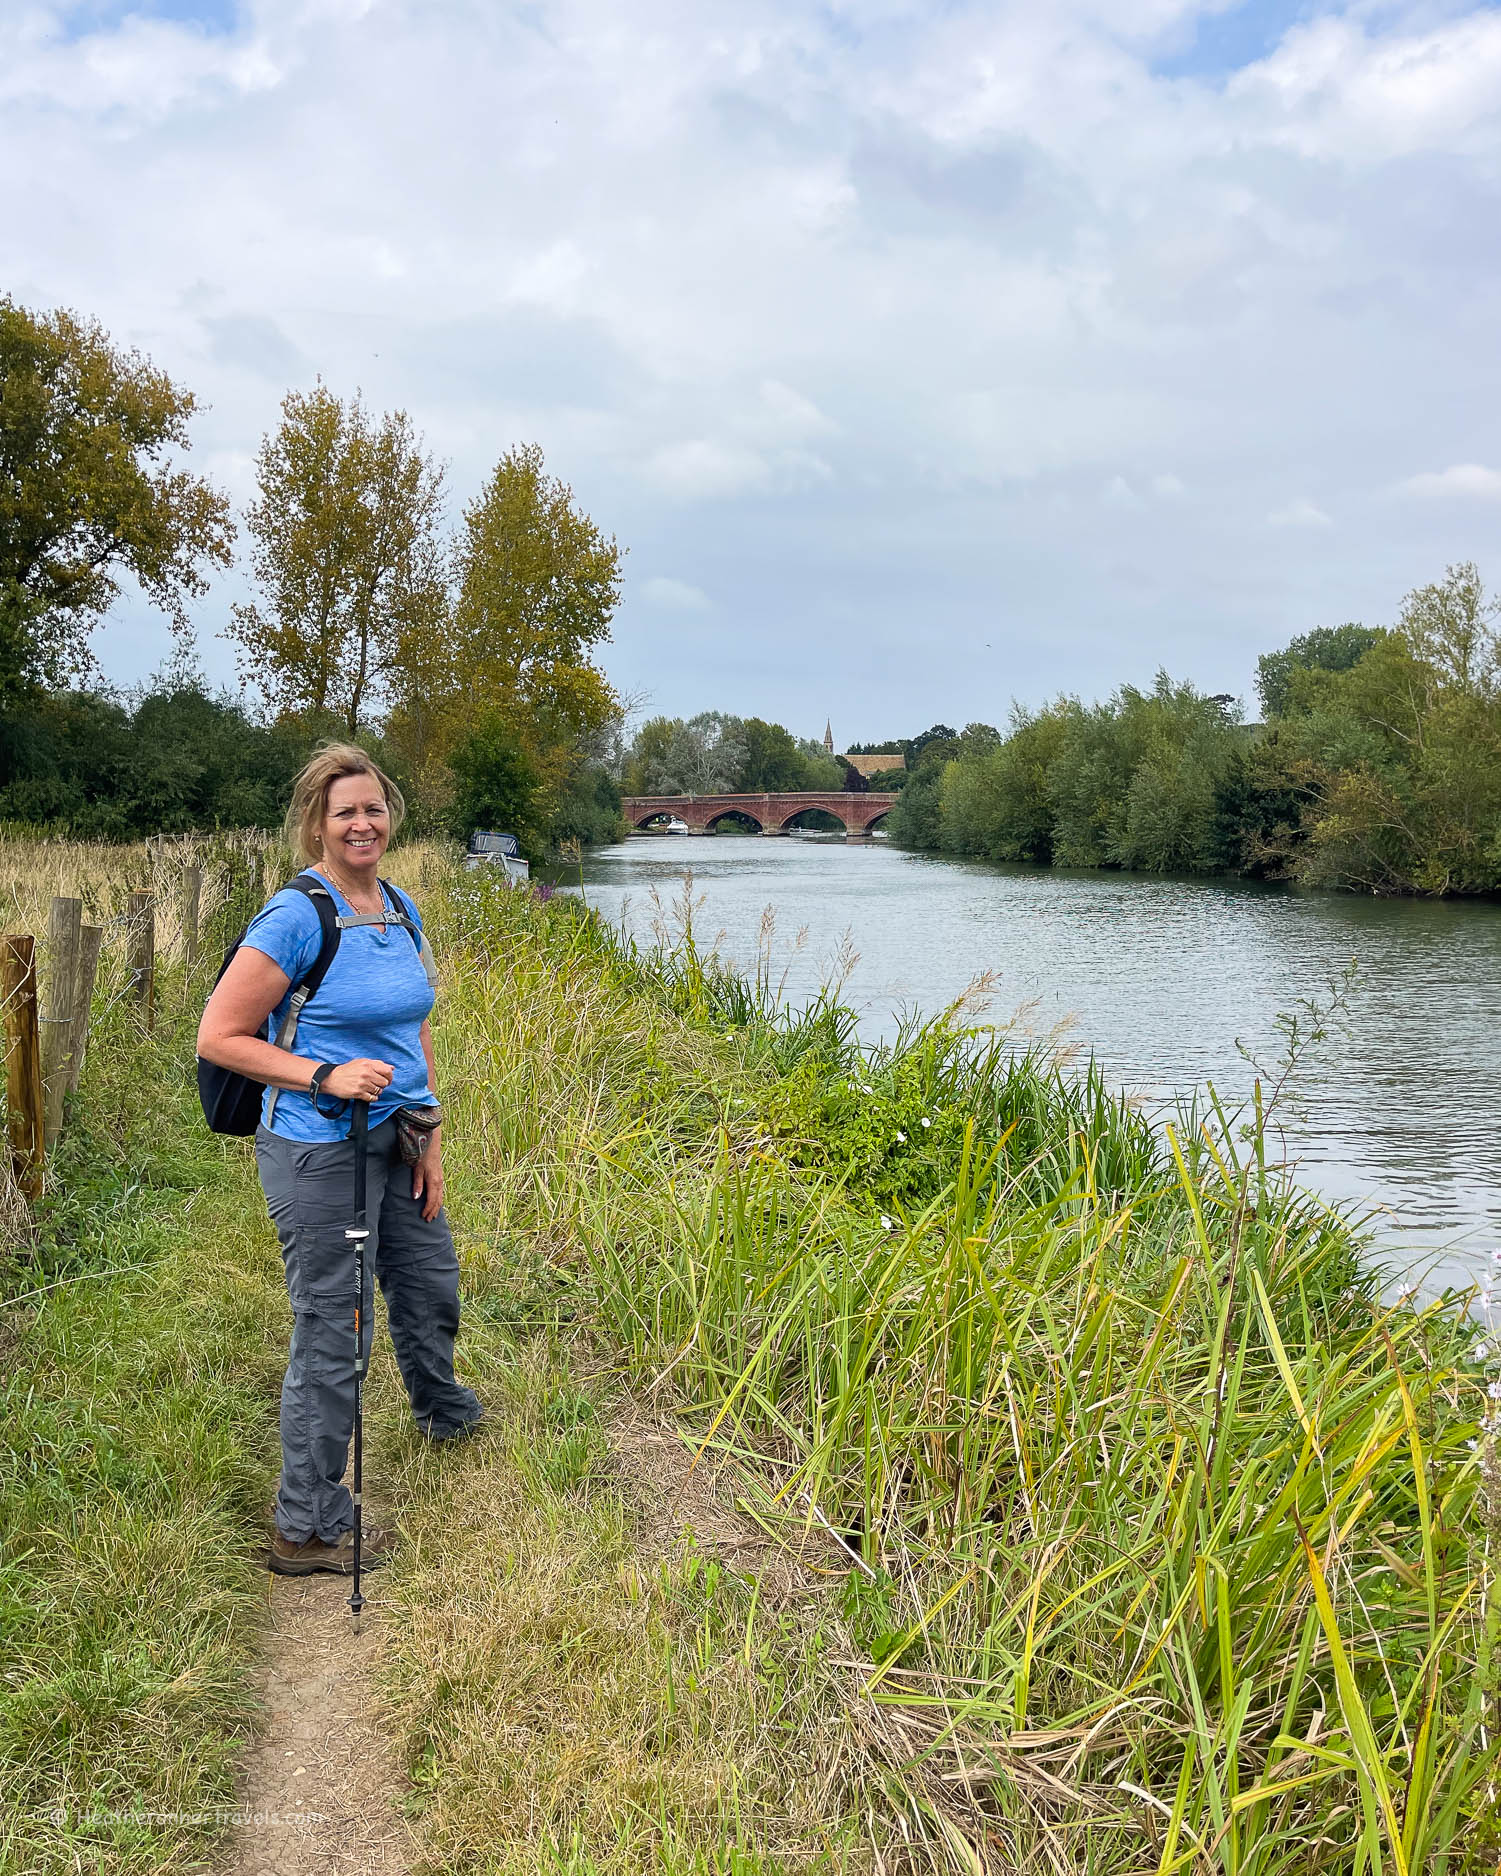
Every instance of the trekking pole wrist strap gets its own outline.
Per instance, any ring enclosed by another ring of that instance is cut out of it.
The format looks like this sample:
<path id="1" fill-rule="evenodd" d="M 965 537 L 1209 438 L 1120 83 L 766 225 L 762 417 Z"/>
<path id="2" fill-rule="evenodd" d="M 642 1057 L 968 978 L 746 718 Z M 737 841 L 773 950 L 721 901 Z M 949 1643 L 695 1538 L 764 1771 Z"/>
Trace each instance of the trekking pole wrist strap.
<path id="1" fill-rule="evenodd" d="M 322 1083 L 333 1070 L 335 1065 L 327 1062 L 320 1062 L 313 1070 L 308 1089 L 308 1093 L 315 1110 L 331 1118 L 334 1117 L 322 1106 L 321 1099 Z M 338 1097 L 329 1097 L 338 1101 L 339 1111 L 345 1105 Z"/>

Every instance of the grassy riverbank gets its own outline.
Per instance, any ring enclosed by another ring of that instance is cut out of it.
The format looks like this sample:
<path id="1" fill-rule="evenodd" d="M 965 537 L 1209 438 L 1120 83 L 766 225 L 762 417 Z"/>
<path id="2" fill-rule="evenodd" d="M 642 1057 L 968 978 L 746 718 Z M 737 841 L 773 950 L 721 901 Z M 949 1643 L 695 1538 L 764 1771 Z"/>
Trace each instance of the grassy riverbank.
<path id="1" fill-rule="evenodd" d="M 0 1869 L 141 1876 L 209 1868 L 238 1801 L 237 1760 L 257 1721 L 248 1690 L 265 1617 L 264 1518 L 277 1467 L 276 1404 L 288 1324 L 279 1259 L 247 1149 L 205 1134 L 190 1081 L 191 1039 L 213 958 L 191 974 L 163 959 L 155 1032 L 143 1035 L 124 1005 L 121 960 L 108 947 L 85 1080 L 35 1234 L 9 1245 L 0 1272 L 3 1433 L 0 1437 Z M 393 1601 L 390 1726 L 404 1749 L 410 1793 L 435 1869 L 729 1871 L 863 1868 L 839 1703 L 815 1665 L 841 1630 L 760 1597 L 698 1550 L 644 1528 L 655 1495 L 623 1469 L 610 1441 L 613 1387 L 593 1359 L 574 1369 L 581 1319 L 574 1288 L 553 1269 L 545 1231 L 497 1239 L 473 1184 L 460 1223 L 472 1227 L 463 1365 L 491 1406 L 492 1432 L 475 1446 L 435 1454 L 415 1438 L 389 1352 L 378 1338 L 369 1402 L 370 1479 L 402 1542 L 376 1593 Z M 147 871 L 143 853 L 48 846 L 0 850 L 0 883 L 19 925 L 43 926 L 49 893 L 87 886 L 102 917 Z M 405 853 L 398 875 L 440 905 L 441 855 Z M 248 885 L 243 849 L 215 882 L 231 923 Z M 455 983 L 469 967 L 461 951 L 444 960 Z"/>
<path id="2" fill-rule="evenodd" d="M 837 1004 L 783 1021 L 767 994 L 685 948 L 672 960 L 633 955 L 571 902 L 513 895 L 410 850 L 393 871 L 420 888 L 446 979 L 436 1038 L 451 1118 L 451 1198 L 467 1275 L 466 1370 L 498 1408 L 495 1437 L 458 1455 L 430 1455 L 410 1435 L 388 1370 L 375 1388 L 374 1464 L 403 1528 L 388 1688 L 434 1870 L 602 1872 L 909 1869 L 1152 1872 L 1493 1871 L 1500 1850 L 1491 1790 L 1497 1611 L 1482 1500 L 1484 1373 L 1457 1308 L 1386 1306 L 1343 1224 L 1279 1182 L 1232 1129 L 1162 1135 L 1096 1083 L 935 1027 L 875 1060 L 858 1055 Z M 126 1264 L 34 1303 L 8 1358 L 0 1752 L 7 1853 L 24 1868 L 188 1869 L 212 1826 L 37 1834 L 38 1805 L 188 1810 L 227 1801 L 253 1643 L 256 1524 L 275 1465 L 274 1404 L 286 1329 L 276 1253 L 244 1152 L 201 1134 L 186 1077 L 196 988 L 166 986 L 159 1037 L 96 1046 L 40 1280 Z M 650 1546 L 612 1434 L 612 1372 L 678 1421 L 693 1451 L 735 1459 L 745 1513 L 774 1541 L 822 1540 L 821 1574 L 774 1596 L 760 1573 Z"/>
<path id="3" fill-rule="evenodd" d="M 1097 1083 L 935 1028 L 874 1061 L 857 1055 L 836 1006 L 783 1023 L 755 990 L 687 951 L 671 961 L 634 958 L 571 908 L 492 899 L 455 903 L 448 947 L 470 952 L 444 1024 L 460 1133 L 478 1144 L 463 1178 L 481 1182 L 494 1245 L 538 1236 L 638 1382 L 673 1397 L 692 1438 L 745 1459 L 769 1530 L 819 1523 L 839 1532 L 850 1553 L 843 1608 L 862 1651 L 846 1668 L 849 1706 L 865 1734 L 866 1776 L 946 1867 L 1256 1871 L 1492 1869 L 1498 1851 L 1484 1703 L 1493 1696 L 1497 1606 L 1486 1563 L 1477 1432 L 1486 1406 L 1473 1329 L 1454 1306 L 1388 1306 L 1343 1222 L 1279 1180 L 1232 1128 L 1159 1133 Z"/>

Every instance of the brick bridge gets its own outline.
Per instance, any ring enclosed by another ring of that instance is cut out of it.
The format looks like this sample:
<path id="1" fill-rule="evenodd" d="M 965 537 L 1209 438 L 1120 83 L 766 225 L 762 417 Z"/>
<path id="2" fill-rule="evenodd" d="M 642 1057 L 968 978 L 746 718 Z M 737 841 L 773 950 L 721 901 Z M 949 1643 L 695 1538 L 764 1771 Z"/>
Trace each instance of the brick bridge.
<path id="1" fill-rule="evenodd" d="M 723 818 L 750 821 L 763 836 L 788 833 L 801 816 L 815 808 L 841 821 L 849 838 L 864 838 L 882 821 L 898 797 L 895 793 L 834 791 L 814 791 L 792 793 L 728 794 L 624 797 L 621 809 L 636 830 L 654 820 L 670 816 L 682 820 L 693 833 L 713 833 Z"/>

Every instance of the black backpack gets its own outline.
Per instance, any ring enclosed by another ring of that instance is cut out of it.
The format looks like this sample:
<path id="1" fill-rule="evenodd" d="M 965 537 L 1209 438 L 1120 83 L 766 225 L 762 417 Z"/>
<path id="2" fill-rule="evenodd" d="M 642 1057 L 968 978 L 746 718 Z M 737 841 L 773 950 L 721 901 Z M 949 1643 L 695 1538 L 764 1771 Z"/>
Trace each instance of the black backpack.
<path id="1" fill-rule="evenodd" d="M 291 1000 L 277 1035 L 272 1038 L 269 1018 L 263 1038 L 287 1050 L 292 1046 L 300 1013 L 320 986 L 337 953 L 343 928 L 360 925 L 399 924 L 409 932 L 431 982 L 436 983 L 436 974 L 425 939 L 406 909 L 406 897 L 384 880 L 378 881 L 389 910 L 382 914 L 340 915 L 329 889 L 316 875 L 301 873 L 282 889 L 306 893 L 318 913 L 321 930 L 320 950 L 311 968 L 292 989 Z M 197 1070 L 200 1103 L 209 1128 L 218 1135 L 253 1136 L 260 1121 L 265 1084 L 198 1057 Z M 248 925 L 227 949 L 215 982 L 221 980 L 248 933 Z M 394 894 L 400 908 L 390 905 Z"/>

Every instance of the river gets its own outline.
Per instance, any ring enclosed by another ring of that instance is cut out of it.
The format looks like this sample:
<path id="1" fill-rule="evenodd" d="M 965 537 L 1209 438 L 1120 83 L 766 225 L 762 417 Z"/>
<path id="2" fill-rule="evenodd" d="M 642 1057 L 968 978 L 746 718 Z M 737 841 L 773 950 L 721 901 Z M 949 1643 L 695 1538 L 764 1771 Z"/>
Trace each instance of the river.
<path id="1" fill-rule="evenodd" d="M 1476 1279 L 1501 1240 L 1501 1082 L 1494 1059 L 1501 1028 L 1501 907 L 1471 903 L 1367 899 L 1237 882 L 1007 867 L 914 854 L 874 841 L 641 835 L 586 855 L 573 889 L 647 943 L 692 873 L 698 936 L 741 965 L 754 964 L 765 908 L 775 909 L 775 968 L 793 1002 L 809 996 L 831 972 L 846 937 L 859 957 L 845 991 L 868 1041 L 892 1036 L 903 1011 L 937 1012 L 985 972 L 995 980 L 985 1021 L 1021 1015 L 1019 1033 L 1062 1032 L 1081 1053 L 1092 1052 L 1112 1081 L 1157 1104 L 1210 1082 L 1230 1099 L 1246 1096 L 1254 1074 L 1236 1044 L 1274 1065 L 1285 1047 L 1276 1020 L 1357 967 L 1345 1014 L 1300 1064 L 1282 1120 L 1285 1148 L 1306 1185 L 1370 1213 L 1383 1260 L 1431 1290 Z"/>

